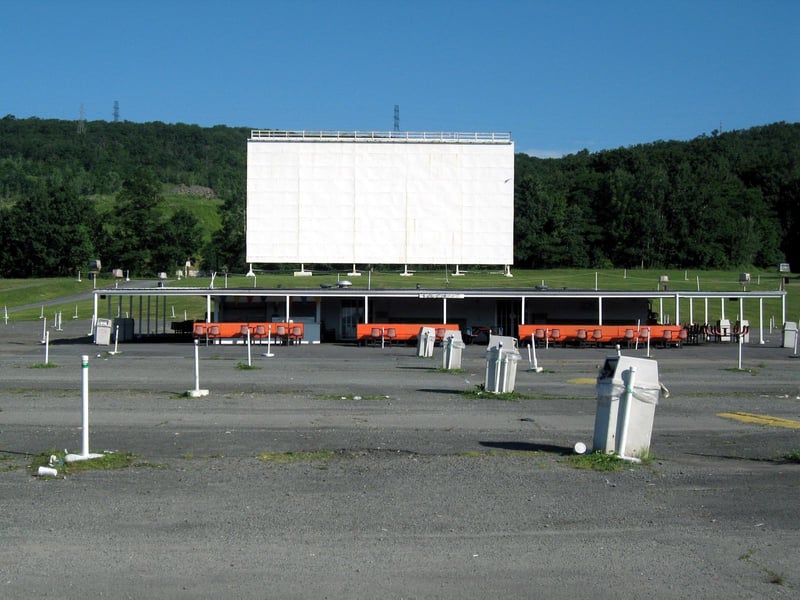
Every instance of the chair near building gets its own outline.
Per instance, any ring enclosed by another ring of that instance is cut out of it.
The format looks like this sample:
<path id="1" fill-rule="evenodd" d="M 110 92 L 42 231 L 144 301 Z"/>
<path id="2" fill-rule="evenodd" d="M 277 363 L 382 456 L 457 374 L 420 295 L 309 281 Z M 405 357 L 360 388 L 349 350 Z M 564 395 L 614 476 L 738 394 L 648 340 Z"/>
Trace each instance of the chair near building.
<path id="1" fill-rule="evenodd" d="M 623 341 L 627 344 L 627 348 L 631 348 L 634 344 L 636 335 L 634 329 L 626 329 L 623 337 Z"/>
<path id="2" fill-rule="evenodd" d="M 294 343 L 298 344 L 302 341 L 303 335 L 303 328 L 298 325 L 292 325 L 289 335 L 289 344 Z"/>
<path id="3" fill-rule="evenodd" d="M 374 326 L 371 330 L 369 338 L 369 343 L 372 345 L 376 345 L 380 343 L 382 339 L 383 335 L 382 333 L 382 329 Z"/>

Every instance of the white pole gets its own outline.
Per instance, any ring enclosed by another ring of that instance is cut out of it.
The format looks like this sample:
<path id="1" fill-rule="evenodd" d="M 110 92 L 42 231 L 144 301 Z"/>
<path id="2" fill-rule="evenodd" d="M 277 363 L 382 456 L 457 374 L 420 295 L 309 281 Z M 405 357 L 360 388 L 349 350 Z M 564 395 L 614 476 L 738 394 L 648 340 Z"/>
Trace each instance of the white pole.
<path id="1" fill-rule="evenodd" d="M 73 318 L 74 319 L 78 319 L 78 306 L 76 303 L 75 308 L 75 312 Z"/>
<path id="2" fill-rule="evenodd" d="M 636 367 L 632 366 L 628 371 L 628 378 L 626 385 L 625 392 L 622 397 L 624 405 L 619 407 L 622 409 L 622 417 L 618 429 L 619 433 L 618 440 L 617 455 L 622 458 L 625 458 L 625 447 L 627 442 L 628 430 L 628 424 L 633 396 L 633 392 L 636 372 Z"/>
<path id="3" fill-rule="evenodd" d="M 119 325 L 115 325 L 115 337 L 114 350 L 113 354 L 115 355 L 118 354 L 118 337 Z"/>
<path id="4" fill-rule="evenodd" d="M 8 315 L 7 306 L 4 306 L 4 321 L 6 325 L 8 322 Z"/>
<path id="5" fill-rule="evenodd" d="M 247 333 L 246 341 L 247 345 L 247 354 L 248 366 L 252 366 L 251 357 L 251 345 L 250 330 L 248 326 Z"/>
<path id="6" fill-rule="evenodd" d="M 43 304 L 41 308 L 41 312 L 39 318 L 39 319 L 43 319 L 44 317 L 44 308 Z"/>
<path id="7" fill-rule="evenodd" d="M 195 375 L 195 392 L 199 393 L 199 348 L 198 341 L 196 338 L 194 341 L 194 347 L 195 369 L 194 368 Z"/>
<path id="8" fill-rule="evenodd" d="M 47 319 L 48 318 L 44 317 L 43 326 L 41 343 L 44 344 L 45 342 L 46 327 L 47 323 Z"/>
<path id="9" fill-rule="evenodd" d="M 740 326 L 740 332 L 738 336 L 738 369 L 741 370 L 742 368 L 742 343 L 744 335 L 741 331 L 741 324 Z"/>
<path id="10" fill-rule="evenodd" d="M 759 298 L 759 344 L 761 345 L 765 344 L 763 330 L 764 332 L 763 321 L 763 298 Z"/>
<path id="11" fill-rule="evenodd" d="M 495 372 L 495 387 L 494 392 L 499 394 L 500 386 L 500 376 L 501 366 L 500 368 L 502 357 L 502 343 L 498 344 L 497 356 L 497 360 Z"/>
<path id="12" fill-rule="evenodd" d="M 61 332 L 62 330 L 63 332 L 62 323 L 62 313 L 60 310 L 58 313 L 58 322 L 57 331 Z"/>
<path id="13" fill-rule="evenodd" d="M 209 394 L 209 390 L 199 388 L 199 339 L 194 340 L 195 380 L 195 388 L 186 392 L 187 396 L 196 398 L 206 396 Z"/>
<path id="14" fill-rule="evenodd" d="M 647 331 L 647 353 L 646 355 L 649 359 L 650 355 L 650 346 L 651 334 L 651 330 L 648 326 Z"/>
<path id="15" fill-rule="evenodd" d="M 49 365 L 49 332 L 46 332 L 45 339 L 45 365 Z"/>
<path id="16" fill-rule="evenodd" d="M 700 291 L 700 287 L 699 276 L 700 275 L 696 276 L 697 288 L 698 293 Z"/>
<path id="17" fill-rule="evenodd" d="M 529 358 L 529 364 L 531 361 L 531 351 L 532 353 L 532 366 L 528 369 L 539 373 L 544 370 L 538 366 L 538 360 L 536 354 L 535 342 L 528 344 Z"/>
<path id="18" fill-rule="evenodd" d="M 273 357 L 274 355 L 271 351 L 271 325 L 268 325 L 268 344 L 267 353 L 263 355 L 266 357 Z"/>
<path id="19" fill-rule="evenodd" d="M 82 355 L 81 359 L 82 365 L 82 420 L 83 424 L 82 435 L 82 456 L 87 457 L 89 454 L 89 396 L 88 389 L 89 367 L 89 359 L 88 355 Z"/>

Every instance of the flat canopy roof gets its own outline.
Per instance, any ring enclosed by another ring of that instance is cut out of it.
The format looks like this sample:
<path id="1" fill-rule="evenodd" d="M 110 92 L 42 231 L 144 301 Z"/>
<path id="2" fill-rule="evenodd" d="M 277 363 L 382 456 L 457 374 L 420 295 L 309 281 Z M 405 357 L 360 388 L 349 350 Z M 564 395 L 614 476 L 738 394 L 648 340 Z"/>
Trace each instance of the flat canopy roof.
<path id="1" fill-rule="evenodd" d="M 221 288 L 199 287 L 166 287 L 142 287 L 106 288 L 93 290 L 95 295 L 125 296 L 138 295 L 163 296 L 197 296 L 286 297 L 303 296 L 352 298 L 357 297 L 450 298 L 578 298 L 590 299 L 613 298 L 674 299 L 678 298 L 711 299 L 748 299 L 785 298 L 786 291 L 638 291 L 616 290 L 593 290 L 558 288 L 541 289 L 531 288 L 414 288 L 392 289 L 369 289 L 346 287 L 323 288 L 319 287 L 291 288 Z"/>

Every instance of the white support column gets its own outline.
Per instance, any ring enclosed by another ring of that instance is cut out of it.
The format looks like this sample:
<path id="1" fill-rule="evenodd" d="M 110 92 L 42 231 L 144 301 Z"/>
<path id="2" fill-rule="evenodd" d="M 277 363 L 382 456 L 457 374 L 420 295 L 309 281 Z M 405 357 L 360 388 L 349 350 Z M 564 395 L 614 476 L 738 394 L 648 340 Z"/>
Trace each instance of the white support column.
<path id="1" fill-rule="evenodd" d="M 521 309 L 520 324 L 526 324 L 525 318 L 526 308 L 526 300 L 525 296 L 521 296 Z"/>
<path id="2" fill-rule="evenodd" d="M 598 296 L 598 323 L 601 327 L 603 324 L 603 300 L 602 296 Z"/>
<path id="3" fill-rule="evenodd" d="M 744 320 L 744 297 L 740 297 L 739 300 L 739 317 L 740 327 Z"/>
<path id="4" fill-rule="evenodd" d="M 676 293 L 675 298 L 675 320 L 674 324 L 679 326 L 680 322 L 680 295 Z"/>
<path id="5" fill-rule="evenodd" d="M 763 297 L 759 299 L 759 344 L 762 345 L 765 343 L 763 335 L 764 328 L 763 319 Z"/>
<path id="6" fill-rule="evenodd" d="M 207 293 L 206 298 L 206 322 L 212 322 L 211 305 L 211 295 Z"/>
<path id="7" fill-rule="evenodd" d="M 447 297 L 443 298 L 443 307 L 442 305 L 443 313 L 443 319 L 442 323 L 446 324 L 447 322 Z"/>
<path id="8" fill-rule="evenodd" d="M 364 322 L 365 324 L 370 322 L 369 315 L 369 301 L 368 296 L 364 295 Z"/>
<path id="9" fill-rule="evenodd" d="M 782 298 L 781 322 L 781 326 L 786 323 L 786 296 L 785 294 Z"/>

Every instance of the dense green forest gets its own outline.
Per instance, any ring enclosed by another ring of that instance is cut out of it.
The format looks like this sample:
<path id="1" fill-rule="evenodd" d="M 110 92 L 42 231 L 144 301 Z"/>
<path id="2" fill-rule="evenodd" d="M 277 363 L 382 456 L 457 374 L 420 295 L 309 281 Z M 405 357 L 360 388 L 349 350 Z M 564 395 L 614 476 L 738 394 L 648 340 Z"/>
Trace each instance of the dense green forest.
<path id="1" fill-rule="evenodd" d="M 92 258 L 100 258 L 106 268 L 128 268 L 132 275 L 145 276 L 182 266 L 187 257 L 199 261 L 204 269 L 243 272 L 246 177 L 246 142 L 250 129 L 219 126 L 208 128 L 184 124 L 18 119 L 10 115 L 0 119 L 0 277 L 56 276 L 74 273 Z M 752 266 L 771 267 L 782 261 L 800 265 L 800 244 L 796 244 L 800 201 L 800 124 L 780 123 L 744 130 L 700 136 L 688 142 L 657 142 L 595 153 L 584 151 L 558 159 L 538 159 L 521 153 L 515 156 L 515 266 L 522 268 L 593 267 L 672 267 L 718 269 Z M 170 193 L 188 194 L 189 204 L 177 207 L 167 201 Z M 204 210 L 218 211 L 213 229 L 197 209 L 202 204 Z"/>

